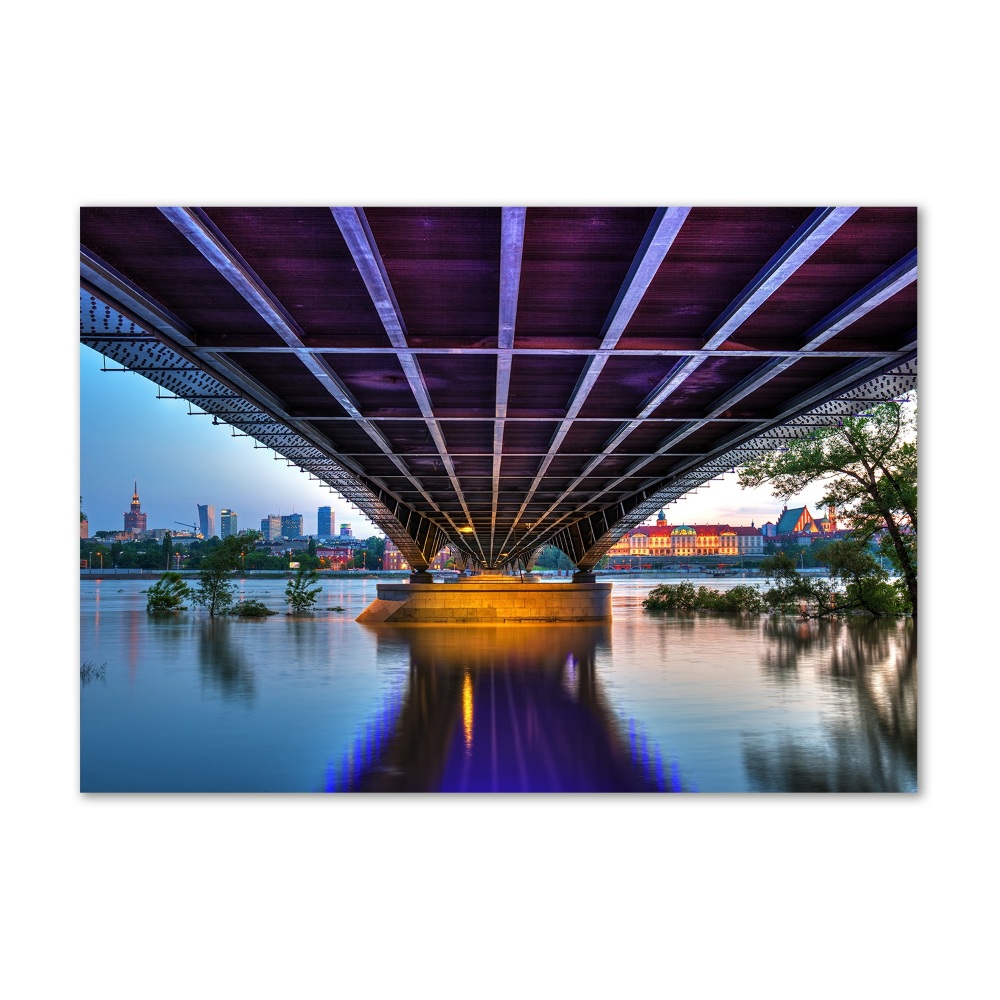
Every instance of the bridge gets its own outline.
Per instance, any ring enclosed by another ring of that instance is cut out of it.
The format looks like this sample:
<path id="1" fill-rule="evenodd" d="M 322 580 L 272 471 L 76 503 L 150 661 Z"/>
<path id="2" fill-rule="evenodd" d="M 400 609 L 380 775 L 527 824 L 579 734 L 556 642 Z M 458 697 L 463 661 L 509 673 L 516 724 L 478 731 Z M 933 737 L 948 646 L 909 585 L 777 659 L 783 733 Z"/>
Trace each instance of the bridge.
<path id="1" fill-rule="evenodd" d="M 657 510 L 753 457 L 917 387 L 917 212 L 909 207 L 583 208 L 83 207 L 81 217 L 80 341 L 248 436 L 346 497 L 392 538 L 415 571 L 424 570 L 442 545 L 450 543 L 470 567 L 503 571 L 526 565 L 543 544 L 558 545 L 585 575 L 623 534 Z"/>

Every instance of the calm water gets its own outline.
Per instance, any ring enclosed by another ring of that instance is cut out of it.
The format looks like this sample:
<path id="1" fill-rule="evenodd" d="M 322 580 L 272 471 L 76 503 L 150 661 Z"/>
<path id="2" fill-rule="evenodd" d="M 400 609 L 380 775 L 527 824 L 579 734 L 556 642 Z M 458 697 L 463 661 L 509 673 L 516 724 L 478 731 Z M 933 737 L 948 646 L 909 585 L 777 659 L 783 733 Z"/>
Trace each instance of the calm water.
<path id="1" fill-rule="evenodd" d="M 326 581 L 314 614 L 286 616 L 283 580 L 241 581 L 241 596 L 260 599 L 281 614 L 262 620 L 210 619 L 201 608 L 166 617 L 146 615 L 144 591 L 152 580 L 81 581 L 81 660 L 103 668 L 103 674 L 81 683 L 80 771 L 82 791 L 275 792 L 353 791 L 916 791 L 917 782 L 917 645 L 912 622 L 803 622 L 790 618 L 714 618 L 646 613 L 640 602 L 659 579 L 629 577 L 613 584 L 613 622 L 600 625 L 366 627 L 353 620 L 375 596 L 376 580 Z M 704 581 L 719 589 L 742 581 Z"/>

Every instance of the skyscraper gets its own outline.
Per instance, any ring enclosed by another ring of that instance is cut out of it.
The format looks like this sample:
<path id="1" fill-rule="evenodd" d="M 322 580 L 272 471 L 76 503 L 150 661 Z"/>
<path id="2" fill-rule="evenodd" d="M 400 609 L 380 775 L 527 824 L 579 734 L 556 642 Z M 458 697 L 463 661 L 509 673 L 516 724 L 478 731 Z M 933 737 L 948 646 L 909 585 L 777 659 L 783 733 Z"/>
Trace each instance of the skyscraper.
<path id="1" fill-rule="evenodd" d="M 199 529 L 204 539 L 209 539 L 216 535 L 216 509 L 214 505 L 205 505 L 197 504 L 198 513 Z"/>
<path id="2" fill-rule="evenodd" d="M 352 527 L 350 523 L 342 523 L 340 526 L 340 537 L 352 537 Z"/>
<path id="3" fill-rule="evenodd" d="M 282 533 L 281 517 L 278 515 L 269 515 L 261 520 L 261 531 L 266 541 L 273 541 L 279 538 Z"/>
<path id="4" fill-rule="evenodd" d="M 237 513 L 227 508 L 222 508 L 220 512 L 221 528 L 221 538 L 224 539 L 238 533 L 237 520 Z"/>
<path id="5" fill-rule="evenodd" d="M 134 491 L 131 502 L 130 511 L 124 514 L 124 531 L 134 536 L 137 536 L 146 531 L 146 523 L 147 515 L 141 511 L 139 497 L 137 491 L 137 481 L 134 486 Z"/>
<path id="6" fill-rule="evenodd" d="M 333 524 L 334 520 L 332 507 L 328 506 L 318 506 L 317 535 L 321 538 L 329 538 L 333 537 Z"/>
<path id="7" fill-rule="evenodd" d="M 288 539 L 293 539 L 303 537 L 304 531 L 304 520 L 302 514 L 295 514 L 285 515 L 281 517 L 281 534 Z"/>

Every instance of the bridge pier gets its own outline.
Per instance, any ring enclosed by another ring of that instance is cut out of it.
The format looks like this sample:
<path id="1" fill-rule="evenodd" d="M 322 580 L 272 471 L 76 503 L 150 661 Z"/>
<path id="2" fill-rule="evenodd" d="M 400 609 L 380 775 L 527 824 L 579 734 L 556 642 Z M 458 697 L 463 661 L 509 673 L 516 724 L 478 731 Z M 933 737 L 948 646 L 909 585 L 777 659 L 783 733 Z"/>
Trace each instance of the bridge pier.
<path id="1" fill-rule="evenodd" d="M 582 622 L 611 620 L 611 583 L 581 582 L 552 583 L 488 573 L 449 583 L 415 582 L 412 575 L 409 582 L 386 582 L 377 584 L 377 598 L 357 618 L 357 622 L 401 624 L 496 624 L 530 622 Z"/>

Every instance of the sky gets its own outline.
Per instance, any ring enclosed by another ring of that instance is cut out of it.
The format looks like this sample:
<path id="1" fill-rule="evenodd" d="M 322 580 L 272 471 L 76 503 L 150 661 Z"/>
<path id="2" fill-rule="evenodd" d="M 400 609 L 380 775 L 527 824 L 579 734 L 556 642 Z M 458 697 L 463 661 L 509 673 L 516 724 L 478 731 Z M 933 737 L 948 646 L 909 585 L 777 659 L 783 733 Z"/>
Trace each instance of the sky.
<path id="1" fill-rule="evenodd" d="M 133 484 L 137 484 L 141 508 L 147 515 L 147 527 L 181 531 L 198 522 L 197 504 L 215 504 L 217 521 L 222 507 L 237 511 L 239 529 L 259 529 L 261 519 L 270 514 L 302 513 L 306 534 L 317 533 L 317 507 L 332 506 L 335 530 L 346 521 L 357 538 L 383 532 L 343 498 L 263 447 L 255 447 L 252 437 L 234 437 L 230 427 L 214 425 L 211 418 L 180 400 L 156 397 L 170 395 L 140 375 L 123 371 L 90 348 L 80 344 L 80 492 L 91 535 L 100 530 L 122 530 L 124 513 L 130 509 Z M 665 508 L 669 523 L 722 523 L 759 526 L 777 518 L 781 505 L 766 488 L 742 491 L 731 473 Z"/>
<path id="2" fill-rule="evenodd" d="M 355 538 L 383 533 L 355 508 L 351 508 L 344 498 L 258 445 L 249 437 L 234 437 L 230 426 L 214 425 L 212 419 L 179 399 L 156 398 L 171 395 L 137 373 L 101 370 L 118 367 L 90 348 L 80 344 L 80 493 L 92 536 L 97 530 L 123 530 L 123 514 L 129 510 L 134 482 L 138 487 L 141 508 L 147 515 L 147 529 L 166 528 L 176 532 L 198 522 L 197 504 L 213 504 L 216 508 L 216 531 L 221 529 L 219 514 L 223 507 L 237 512 L 239 530 L 260 528 L 260 520 L 270 514 L 303 514 L 305 533 L 316 534 L 318 506 L 332 506 L 336 531 L 342 522 L 350 523 Z"/>

